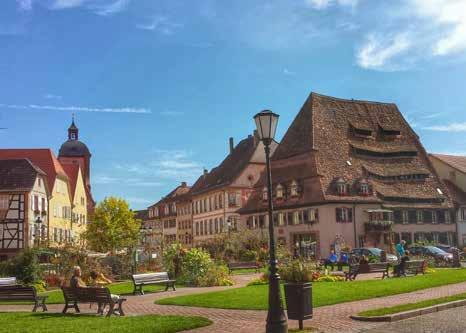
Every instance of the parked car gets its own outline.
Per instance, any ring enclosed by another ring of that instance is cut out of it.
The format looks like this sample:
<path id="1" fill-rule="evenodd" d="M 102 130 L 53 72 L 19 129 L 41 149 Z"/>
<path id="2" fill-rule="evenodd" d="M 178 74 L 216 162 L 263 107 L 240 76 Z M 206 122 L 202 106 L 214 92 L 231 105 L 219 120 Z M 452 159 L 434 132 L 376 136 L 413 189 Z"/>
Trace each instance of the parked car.
<path id="1" fill-rule="evenodd" d="M 374 257 L 379 261 L 381 256 L 382 249 L 373 247 L 371 248 L 355 248 L 351 251 L 351 255 L 355 255 L 358 259 L 359 258 L 364 255 L 369 258 Z M 387 257 L 387 261 L 390 263 L 397 263 L 398 259 L 396 255 L 387 253 L 386 255 Z"/>
<path id="2" fill-rule="evenodd" d="M 449 245 L 443 244 L 438 244 L 434 245 L 434 246 L 448 253 L 452 253 L 452 249 L 456 248 L 454 247 Z"/>
<path id="3" fill-rule="evenodd" d="M 435 246 L 413 246 L 408 249 L 410 253 L 410 254 L 414 255 L 427 256 L 435 258 L 435 259 L 449 262 L 453 259 L 453 255 Z"/>

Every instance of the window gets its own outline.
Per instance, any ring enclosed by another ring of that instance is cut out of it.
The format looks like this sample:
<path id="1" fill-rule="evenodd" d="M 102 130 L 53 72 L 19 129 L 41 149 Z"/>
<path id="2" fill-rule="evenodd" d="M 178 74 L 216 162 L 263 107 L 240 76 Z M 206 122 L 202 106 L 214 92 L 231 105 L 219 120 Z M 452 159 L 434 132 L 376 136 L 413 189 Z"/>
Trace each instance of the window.
<path id="1" fill-rule="evenodd" d="M 237 197 L 236 193 L 232 192 L 230 192 L 229 194 L 228 192 L 228 197 L 229 207 L 233 207 L 237 206 Z"/>
<path id="2" fill-rule="evenodd" d="M 164 207 L 164 214 L 167 215 L 169 214 L 169 207 L 170 206 L 166 205 Z"/>
<path id="3" fill-rule="evenodd" d="M 219 218 L 219 228 L 220 232 L 223 232 L 224 228 L 223 218 Z"/>
<path id="4" fill-rule="evenodd" d="M 42 187 L 42 179 L 40 178 L 38 178 L 38 187 Z"/>
<path id="5" fill-rule="evenodd" d="M 200 223 L 196 222 L 195 229 L 196 234 L 198 237 L 199 233 L 199 224 Z"/>
<path id="6" fill-rule="evenodd" d="M 213 222 L 211 218 L 209 221 L 209 234 L 213 234 Z"/>
<path id="7" fill-rule="evenodd" d="M 285 224 L 285 218 L 284 213 L 278 213 L 278 225 L 280 226 L 284 226 Z"/>
<path id="8" fill-rule="evenodd" d="M 0 195 L 0 210 L 8 210 L 9 206 L 9 195 Z"/>
<path id="9" fill-rule="evenodd" d="M 336 208 L 336 222 L 339 223 L 351 223 L 353 219 L 352 215 L 352 209 L 350 208 Z"/>
<path id="10" fill-rule="evenodd" d="M 262 197 L 263 201 L 267 201 L 268 199 L 268 191 L 267 187 L 264 187 L 262 191 Z"/>
<path id="11" fill-rule="evenodd" d="M 399 210 L 395 210 L 394 213 L 394 221 L 395 223 L 399 223 L 400 224 L 404 222 L 403 217 L 403 211 Z"/>
<path id="12" fill-rule="evenodd" d="M 433 221 L 433 216 L 432 211 L 426 210 L 424 210 L 423 213 L 423 222 L 426 223 L 432 223 Z"/>
<path id="13" fill-rule="evenodd" d="M 460 220 L 462 221 L 466 221 L 466 207 L 465 209 L 464 207 L 460 209 Z"/>
<path id="14" fill-rule="evenodd" d="M 361 181 L 360 186 L 360 194 L 364 196 L 369 195 L 370 190 L 369 187 L 369 183 L 368 185 L 367 181 Z"/>
<path id="15" fill-rule="evenodd" d="M 218 220 L 216 217 L 214 221 L 215 231 L 216 235 L 219 231 Z"/>
<path id="16" fill-rule="evenodd" d="M 41 208 L 42 212 L 45 212 L 47 210 L 46 205 L 46 200 L 45 198 L 41 198 Z"/>
<path id="17" fill-rule="evenodd" d="M 417 223 L 418 219 L 417 218 L 417 212 L 414 210 L 408 210 L 408 223 L 413 224 L 413 223 Z"/>
<path id="18" fill-rule="evenodd" d="M 221 193 L 219 196 L 219 207 L 222 208 L 223 208 L 223 196 Z"/>
<path id="19" fill-rule="evenodd" d="M 280 184 L 278 184 L 276 188 L 276 198 L 279 199 L 283 198 L 283 186 Z"/>
<path id="20" fill-rule="evenodd" d="M 336 182 L 336 188 L 338 195 L 340 195 L 342 196 L 347 194 L 347 185 L 345 181 L 341 178 L 339 178 Z"/>
<path id="21" fill-rule="evenodd" d="M 304 224 L 305 223 L 316 222 L 318 219 L 318 211 L 317 209 L 311 208 L 312 209 L 305 210 L 303 213 Z"/>
<path id="22" fill-rule="evenodd" d="M 290 195 L 293 197 L 298 196 L 298 183 L 294 180 L 293 180 L 290 187 Z"/>
<path id="23" fill-rule="evenodd" d="M 296 225 L 300 223 L 300 217 L 301 215 L 299 211 L 296 211 L 294 212 L 293 213 L 292 219 L 293 225 Z"/>
<path id="24" fill-rule="evenodd" d="M 34 195 L 34 211 L 38 211 L 39 209 L 39 197 L 36 195 Z"/>

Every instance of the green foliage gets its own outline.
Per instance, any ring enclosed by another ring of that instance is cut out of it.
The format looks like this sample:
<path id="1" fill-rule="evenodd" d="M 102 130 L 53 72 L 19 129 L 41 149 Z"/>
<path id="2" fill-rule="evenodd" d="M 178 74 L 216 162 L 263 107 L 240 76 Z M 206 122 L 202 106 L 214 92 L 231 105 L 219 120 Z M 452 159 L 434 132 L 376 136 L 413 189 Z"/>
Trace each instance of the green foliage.
<path id="1" fill-rule="evenodd" d="M 344 277 L 340 276 L 328 275 L 323 275 L 321 276 L 314 281 L 319 282 L 341 282 L 345 280 Z"/>
<path id="2" fill-rule="evenodd" d="M 115 253 L 118 249 L 130 248 L 138 244 L 140 221 L 134 218 L 134 213 L 129 209 L 129 205 L 125 200 L 113 197 L 108 197 L 97 205 L 93 218 L 93 222 L 89 224 L 86 232 L 84 236 L 88 243 L 89 247 L 98 252 L 110 252 Z"/>
<path id="3" fill-rule="evenodd" d="M 231 281 L 228 277 L 228 270 L 226 266 L 214 262 L 208 251 L 198 248 L 192 248 L 188 250 L 182 247 L 182 245 L 178 243 L 173 243 L 164 250 L 163 260 L 165 269 L 169 272 L 170 276 L 175 277 L 180 282 L 187 285 L 202 287 L 209 286 L 219 286 L 232 285 Z"/>
<path id="4" fill-rule="evenodd" d="M 2 265 L 1 272 L 0 274 L 6 276 L 13 276 L 17 278 L 21 283 L 28 285 L 32 285 L 40 280 L 40 268 L 38 260 L 36 251 L 33 249 L 25 249 L 12 258 Z"/>
<path id="5" fill-rule="evenodd" d="M 398 279 L 344 281 L 336 283 L 323 283 L 317 282 L 313 283 L 313 303 L 314 307 L 318 307 L 322 306 L 386 296 L 400 294 L 446 285 L 465 282 L 466 278 L 466 269 L 438 269 L 436 273 L 421 275 Z M 266 310 L 268 306 L 268 300 L 267 285 L 257 285 L 241 288 L 233 288 L 228 290 L 206 293 L 199 295 L 189 295 L 162 299 L 157 301 L 156 304 L 193 306 L 215 308 L 255 310 Z"/>
<path id="6" fill-rule="evenodd" d="M 32 333 L 48 332 L 51 333 L 63 333 L 89 331 L 104 333 L 154 332 L 173 333 L 193 329 L 210 325 L 212 322 L 206 318 L 200 317 L 148 315 L 140 316 L 130 316 L 120 317 L 116 316 L 108 318 L 99 316 L 82 314 L 78 315 L 71 314 L 65 315 L 58 313 L 0 313 L 0 320 L 2 324 L 0 332 L 19 333 L 27 332 Z"/>
<path id="7" fill-rule="evenodd" d="M 296 283 L 311 282 L 312 278 L 314 272 L 310 264 L 304 262 L 299 260 L 292 260 L 280 266 L 279 271 L 282 280 L 292 283 Z"/>

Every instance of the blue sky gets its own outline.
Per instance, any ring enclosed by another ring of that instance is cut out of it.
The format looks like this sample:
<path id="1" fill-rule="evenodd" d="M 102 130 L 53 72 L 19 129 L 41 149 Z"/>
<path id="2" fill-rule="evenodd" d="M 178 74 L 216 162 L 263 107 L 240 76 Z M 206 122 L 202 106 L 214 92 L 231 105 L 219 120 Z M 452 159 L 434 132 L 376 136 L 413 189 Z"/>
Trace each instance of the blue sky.
<path id="1" fill-rule="evenodd" d="M 466 155 L 466 0 L 293 0 L 182 1 L 173 0 L 6 0 L 0 3 L 0 128 L 0 147 L 50 147 L 57 152 L 66 135 L 72 112 L 76 113 L 80 136 L 92 151 L 92 178 L 94 195 L 99 200 L 110 194 L 125 197 L 136 208 L 143 208 L 156 201 L 184 179 L 192 184 L 204 167 L 211 169 L 227 155 L 229 135 L 237 142 L 254 130 L 252 116 L 261 109 L 270 108 L 281 115 L 278 136 L 282 136 L 311 91 L 340 97 L 395 102 L 417 132 L 428 151 Z"/>

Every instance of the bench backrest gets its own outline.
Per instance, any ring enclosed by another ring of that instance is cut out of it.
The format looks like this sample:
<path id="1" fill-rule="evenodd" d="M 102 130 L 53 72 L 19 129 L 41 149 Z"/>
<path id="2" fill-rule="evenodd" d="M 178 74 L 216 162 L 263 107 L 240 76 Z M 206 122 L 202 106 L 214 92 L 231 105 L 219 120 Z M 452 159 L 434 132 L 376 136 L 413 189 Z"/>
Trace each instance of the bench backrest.
<path id="1" fill-rule="evenodd" d="M 152 283 L 165 281 L 169 280 L 169 277 L 168 272 L 159 272 L 155 273 L 151 273 L 137 274 L 132 275 L 132 278 L 135 284 L 146 283 Z"/>
<path id="2" fill-rule="evenodd" d="M 233 263 L 228 263 L 228 267 L 231 268 L 253 268 L 257 267 L 257 263 L 255 262 L 231 262 Z"/>
<path id="3" fill-rule="evenodd" d="M 0 287 L 3 286 L 15 286 L 17 283 L 16 277 L 7 277 L 5 278 L 0 278 Z"/>
<path id="4" fill-rule="evenodd" d="M 414 260 L 410 261 L 406 261 L 405 264 L 405 269 L 417 269 L 424 270 L 425 262 L 424 260 Z"/>
<path id="5" fill-rule="evenodd" d="M 87 288 L 83 288 L 61 287 L 66 301 L 71 302 L 77 301 L 78 302 L 108 302 L 111 298 L 111 294 L 108 288 L 91 287 Z"/>
<path id="6" fill-rule="evenodd" d="M 388 269 L 388 263 L 369 263 L 369 272 L 373 271 L 377 271 L 384 270 Z"/>
<path id="7" fill-rule="evenodd" d="M 1 286 L 0 289 L 0 300 L 33 300 L 37 297 L 36 291 L 34 287 L 22 286 Z"/>

